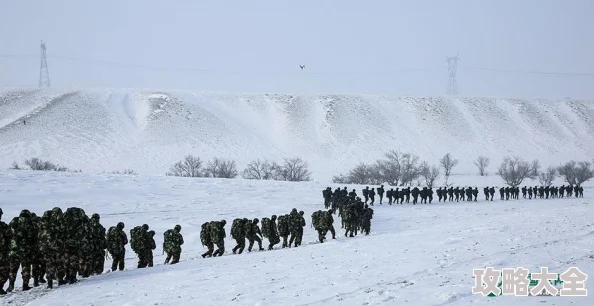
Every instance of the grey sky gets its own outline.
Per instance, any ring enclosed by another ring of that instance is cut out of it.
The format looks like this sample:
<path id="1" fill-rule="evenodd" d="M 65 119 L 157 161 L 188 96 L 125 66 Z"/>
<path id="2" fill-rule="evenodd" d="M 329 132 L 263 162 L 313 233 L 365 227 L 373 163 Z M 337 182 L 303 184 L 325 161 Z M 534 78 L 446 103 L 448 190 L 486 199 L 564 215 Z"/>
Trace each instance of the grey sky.
<path id="1" fill-rule="evenodd" d="M 554 1 L 550 0 L 436 1 L 365 1 L 343 0 L 198 1 L 194 0 L 162 1 L 133 0 L 61 1 L 0 1 L 0 87 L 37 87 L 39 69 L 39 41 L 43 38 L 47 43 L 50 76 L 53 87 L 132 87 L 170 89 L 191 89 L 205 91 L 310 93 L 315 92 L 380 93 L 407 95 L 443 94 L 447 87 L 446 55 L 460 54 L 458 78 L 460 94 L 467 95 L 542 97 L 594 97 L 594 76 L 557 76 L 473 70 L 465 67 L 554 72 L 594 73 L 594 0 Z M 167 70 L 109 64 L 100 61 L 163 67 Z M 298 64 L 306 64 L 305 70 L 301 71 Z"/>

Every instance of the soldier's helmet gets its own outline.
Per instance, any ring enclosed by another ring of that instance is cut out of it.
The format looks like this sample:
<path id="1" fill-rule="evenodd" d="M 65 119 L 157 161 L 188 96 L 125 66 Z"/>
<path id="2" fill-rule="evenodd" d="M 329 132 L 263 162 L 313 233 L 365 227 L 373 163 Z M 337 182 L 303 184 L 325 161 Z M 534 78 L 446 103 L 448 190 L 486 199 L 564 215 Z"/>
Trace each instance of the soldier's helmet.
<path id="1" fill-rule="evenodd" d="M 368 204 L 365 204 L 365 208 L 368 208 Z"/>
<path id="2" fill-rule="evenodd" d="M 300 216 L 301 215 L 304 215 L 304 211 L 299 211 Z"/>
<path id="3" fill-rule="evenodd" d="M 259 219 L 258 218 L 254 218 L 253 221 L 253 223 L 258 223 L 259 221 Z"/>
<path id="4" fill-rule="evenodd" d="M 148 232 L 151 236 L 154 236 L 155 234 L 155 232 L 156 231 L 152 230 Z"/>
<path id="5" fill-rule="evenodd" d="M 25 209 L 23 210 L 22 210 L 19 216 L 22 217 L 28 218 L 31 217 L 31 214 L 29 210 Z"/>
<path id="6" fill-rule="evenodd" d="M 53 213 L 60 214 L 60 216 L 63 212 L 60 207 L 54 207 L 52 210 Z"/>
<path id="7" fill-rule="evenodd" d="M 221 223 L 223 226 L 226 225 L 226 220 L 221 220 Z"/>
<path id="8" fill-rule="evenodd" d="M 243 222 L 247 222 L 250 221 L 246 218 L 243 218 L 242 220 Z"/>
<path id="9" fill-rule="evenodd" d="M 143 224 L 142 227 L 144 230 L 148 230 L 149 228 L 150 227 L 146 224 Z"/>
<path id="10" fill-rule="evenodd" d="M 271 218 L 273 220 L 274 220 L 278 217 L 276 215 L 272 215 Z"/>
<path id="11" fill-rule="evenodd" d="M 94 213 L 92 216 L 92 219 L 96 219 L 99 220 L 100 219 L 100 215 L 98 213 Z"/>
<path id="12" fill-rule="evenodd" d="M 370 188 L 368 187 L 370 186 L 366 186 L 366 189 Z"/>
<path id="13" fill-rule="evenodd" d="M 181 227 L 178 223 L 178 225 L 175 225 L 174 229 L 176 232 L 180 232 L 181 231 Z"/>
<path id="14" fill-rule="evenodd" d="M 381 187 L 384 187 L 384 185 L 381 185 Z"/>
<path id="15" fill-rule="evenodd" d="M 330 209 L 327 211 L 331 214 L 334 212 L 332 211 L 334 210 Z"/>
<path id="16" fill-rule="evenodd" d="M 125 227 L 124 223 L 123 222 L 119 222 L 117 225 L 117 228 L 122 229 Z"/>
<path id="17" fill-rule="evenodd" d="M 207 223 L 203 223 L 202 226 L 202 228 L 204 228 L 208 227 L 209 224 Z"/>
<path id="18" fill-rule="evenodd" d="M 293 213 L 297 213 L 297 212 L 296 208 L 293 208 L 291 212 Z"/>

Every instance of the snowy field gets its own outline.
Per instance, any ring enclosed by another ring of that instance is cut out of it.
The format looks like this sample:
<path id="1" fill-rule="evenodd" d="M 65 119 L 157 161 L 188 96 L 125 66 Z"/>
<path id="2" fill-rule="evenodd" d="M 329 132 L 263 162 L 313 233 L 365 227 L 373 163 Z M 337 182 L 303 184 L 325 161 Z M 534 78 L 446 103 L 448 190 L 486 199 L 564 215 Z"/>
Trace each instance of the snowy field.
<path id="1" fill-rule="evenodd" d="M 516 154 L 527 160 L 540 159 L 544 168 L 571 160 L 591 160 L 594 149 L 594 101 L 570 100 L 530 100 L 510 98 L 468 97 L 410 97 L 363 95 L 320 94 L 314 95 L 206 93 L 178 91 L 103 89 L 62 90 L 58 89 L 0 89 L 0 168 L 8 168 L 14 160 L 22 164 L 25 158 L 39 157 L 74 169 L 98 173 L 122 170 L 131 168 L 141 174 L 162 175 L 175 163 L 189 153 L 207 160 L 218 157 L 236 160 L 241 170 L 252 160 L 266 158 L 277 161 L 286 156 L 302 158 L 312 166 L 314 180 L 327 183 L 333 176 L 347 171 L 360 162 L 372 162 L 391 149 L 414 153 L 435 165 L 443 155 L 449 152 L 462 162 L 453 172 L 464 174 L 476 174 L 472 161 L 481 155 L 491 157 L 490 173 L 494 172 L 504 156 Z"/>
<path id="2" fill-rule="evenodd" d="M 0 203 L 6 221 L 26 208 L 38 214 L 55 206 L 84 208 L 87 214 L 100 213 L 102 225 L 109 227 L 123 220 L 127 234 L 133 226 L 148 223 L 157 233 L 156 267 L 136 270 L 134 254 L 128 246 L 125 271 L 108 273 L 50 291 L 39 287 L 23 293 L 18 290 L 0 300 L 5 305 L 334 305 L 593 305 L 594 246 L 593 187 L 586 185 L 583 199 L 518 200 L 486 202 L 479 195 L 479 202 L 418 205 L 376 206 L 371 235 L 345 238 L 343 233 L 323 244 L 316 243 L 316 233 L 310 226 L 311 212 L 324 207 L 320 192 L 327 185 L 314 182 L 298 183 L 213 179 L 192 179 L 150 176 L 98 175 L 83 173 L 45 173 L 25 171 L 0 171 Z M 205 251 L 199 240 L 200 225 L 205 221 L 227 219 L 227 234 L 235 217 L 260 218 L 289 212 L 293 207 L 304 211 L 307 218 L 303 246 L 298 248 L 229 255 L 234 243 L 226 239 L 227 255 L 220 258 L 201 259 L 200 254 Z M 572 265 L 591 275 L 585 285 L 590 291 L 588 297 L 486 297 L 470 294 L 473 283 L 472 268 L 501 268 L 522 266 L 533 270 L 546 265 L 553 272 L 563 272 Z M 162 232 L 180 223 L 185 241 L 180 264 L 171 266 L 162 266 Z M 455 177 L 455 183 L 501 185 L 498 177 L 490 176 L 479 181 L 474 177 Z M 340 234 L 340 220 L 336 218 L 335 226 Z M 361 186 L 346 185 L 360 192 Z"/>

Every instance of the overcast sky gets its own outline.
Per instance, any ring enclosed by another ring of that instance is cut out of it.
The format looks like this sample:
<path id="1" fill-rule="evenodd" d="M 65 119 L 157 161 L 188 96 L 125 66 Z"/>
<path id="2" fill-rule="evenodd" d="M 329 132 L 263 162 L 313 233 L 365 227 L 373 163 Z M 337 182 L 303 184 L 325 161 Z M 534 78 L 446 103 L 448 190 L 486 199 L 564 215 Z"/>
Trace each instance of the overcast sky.
<path id="1" fill-rule="evenodd" d="M 446 56 L 459 54 L 458 87 L 461 95 L 517 96 L 526 97 L 594 97 L 594 76 L 556 75 L 486 71 L 479 68 L 525 71 L 584 73 L 594 74 L 594 0 L 531 0 L 455 1 L 397 0 L 375 1 L 337 0 L 203 1 L 193 0 L 155 1 L 141 0 L 64 1 L 0 0 L 0 87 L 37 87 L 39 75 L 39 39 L 47 42 L 48 63 L 52 87 L 125 87 L 171 89 L 192 89 L 202 91 L 305 93 L 321 92 L 350 93 L 380 93 L 404 95 L 437 95 L 446 93 L 448 81 Z M 307 66 L 302 72 L 300 63 Z"/>

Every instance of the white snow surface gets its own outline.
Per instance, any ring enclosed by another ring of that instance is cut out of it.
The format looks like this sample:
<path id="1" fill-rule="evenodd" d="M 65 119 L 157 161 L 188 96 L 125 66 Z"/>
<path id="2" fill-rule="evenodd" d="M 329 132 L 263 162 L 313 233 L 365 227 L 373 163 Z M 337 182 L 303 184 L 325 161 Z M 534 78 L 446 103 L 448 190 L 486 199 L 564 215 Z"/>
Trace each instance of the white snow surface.
<path id="1" fill-rule="evenodd" d="M 288 182 L 184 178 L 168 177 L 20 171 L 0 171 L 0 203 L 7 221 L 25 208 L 39 214 L 55 206 L 84 208 L 87 214 L 100 213 L 102 225 L 109 227 L 123 220 L 127 232 L 134 226 L 146 223 L 156 232 L 155 268 L 135 269 L 135 256 L 128 245 L 125 270 L 82 279 L 79 283 L 50 290 L 39 287 L 27 292 L 14 292 L 0 300 L 5 305 L 461 305 L 593 305 L 591 278 L 594 272 L 594 222 L 592 218 L 593 188 L 587 185 L 584 199 L 517 200 L 486 202 L 479 195 L 479 202 L 437 203 L 418 205 L 376 205 L 371 235 L 345 238 L 340 226 L 340 219 L 335 218 L 338 239 L 319 244 L 314 230 L 310 228 L 310 214 L 322 207 L 321 191 L 327 185 L 315 182 L 292 183 Z M 226 219 L 228 236 L 232 219 L 237 217 L 258 218 L 287 213 L 294 207 L 305 212 L 307 224 L 302 247 L 235 255 L 229 254 L 234 242 L 225 239 L 227 254 L 219 258 L 201 259 L 200 254 L 205 251 L 199 240 L 200 225 L 205 221 Z M 523 266 L 533 272 L 543 266 L 560 273 L 574 265 L 590 275 L 585 287 L 590 291 L 588 297 L 486 297 L 470 294 L 474 281 L 471 269 L 488 267 L 502 268 Z M 180 264 L 162 266 L 162 232 L 180 223 L 185 241 Z M 477 182 L 476 178 L 459 176 L 454 180 L 461 185 Z M 481 183 L 493 185 L 500 183 L 495 176 L 483 178 Z M 360 191 L 363 186 L 347 185 Z"/>
<path id="2" fill-rule="evenodd" d="M 133 169 L 141 174 L 162 175 L 175 163 L 188 154 L 200 156 L 204 161 L 216 157 L 235 159 L 242 170 L 248 162 L 258 158 L 279 161 L 284 157 L 301 157 L 311 165 L 314 180 L 327 182 L 335 175 L 346 172 L 360 162 L 372 162 L 391 149 L 415 153 L 432 164 L 449 151 L 462 162 L 454 171 L 459 174 L 476 173 L 472 161 L 480 154 L 491 158 L 491 173 L 498 166 L 504 156 L 515 154 L 529 160 L 539 158 L 545 167 L 574 159 L 578 160 L 591 159 L 594 151 L 594 102 L 579 100 L 527 100 L 511 98 L 453 97 L 414 97 L 326 94 L 244 94 L 124 89 L 34 89 L 1 89 L 0 94 L 0 168 L 7 168 L 14 161 L 21 163 L 25 158 L 40 157 L 74 169 L 97 173 Z"/>

